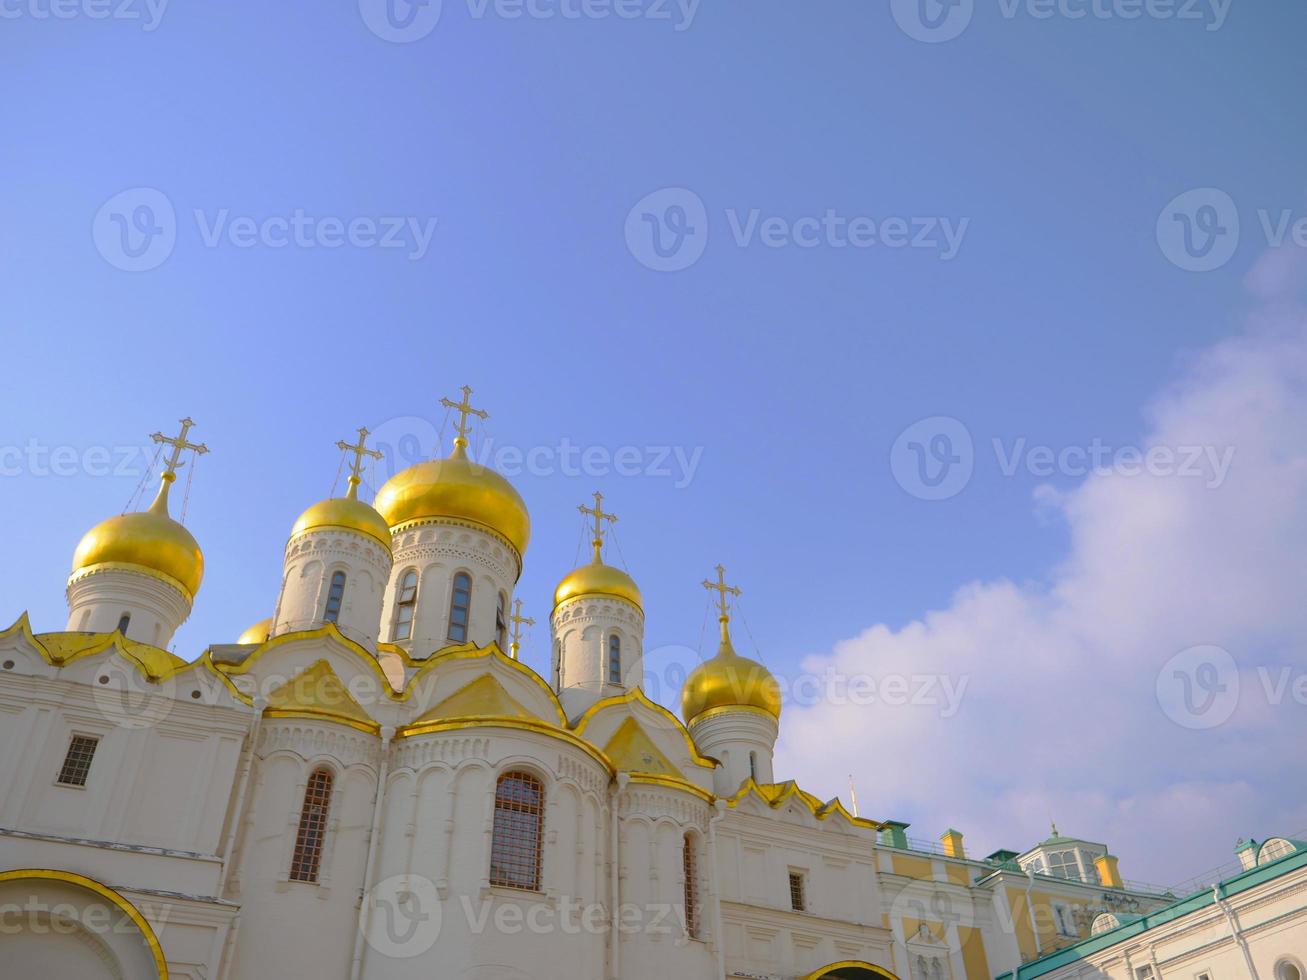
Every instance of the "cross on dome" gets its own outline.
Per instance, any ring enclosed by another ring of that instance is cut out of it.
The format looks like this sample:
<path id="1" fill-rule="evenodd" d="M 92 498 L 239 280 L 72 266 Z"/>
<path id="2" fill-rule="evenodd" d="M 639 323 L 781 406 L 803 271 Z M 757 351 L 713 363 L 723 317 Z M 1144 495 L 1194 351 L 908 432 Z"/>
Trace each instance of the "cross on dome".
<path id="1" fill-rule="evenodd" d="M 618 519 L 617 515 L 604 512 L 602 506 L 603 494 L 597 490 L 593 493 L 595 504 L 593 509 L 580 504 L 577 509 L 584 515 L 594 517 L 594 536 L 592 543 L 595 552 L 594 559 L 597 563 L 601 561 L 602 549 L 604 538 L 604 520 L 614 524 Z"/>
<path id="2" fill-rule="evenodd" d="M 511 657 L 515 660 L 519 659 L 519 655 L 521 635 L 521 626 L 526 625 L 531 626 L 535 625 L 535 619 L 521 616 L 522 599 L 514 599 L 514 611 L 509 620 L 513 623 L 512 640 L 510 650 Z"/>
<path id="3" fill-rule="evenodd" d="M 705 580 L 701 583 L 706 590 L 719 592 L 716 602 L 718 604 L 720 621 L 724 623 L 728 622 L 730 617 L 730 611 L 728 595 L 738 596 L 742 595 L 742 591 L 737 587 L 725 584 L 725 570 L 723 565 L 719 564 L 715 568 L 718 575 L 718 582 Z"/>
<path id="4" fill-rule="evenodd" d="M 168 483 L 175 479 L 176 471 L 185 465 L 180 460 L 181 454 L 187 450 L 192 450 L 197 456 L 209 452 L 208 447 L 203 443 L 189 443 L 186 438 L 190 430 L 195 424 L 191 418 L 187 417 L 180 420 L 181 430 L 177 437 L 166 437 L 160 432 L 152 433 L 151 438 L 155 443 L 166 444 L 172 447 L 172 452 L 165 466 L 163 477 Z"/>
<path id="5" fill-rule="evenodd" d="M 488 412 L 473 407 L 470 402 L 470 396 L 473 390 L 470 386 L 465 385 L 461 387 L 462 400 L 456 403 L 449 399 L 442 397 L 440 404 L 444 407 L 455 410 L 459 413 L 459 420 L 456 425 L 457 433 L 455 440 L 455 447 L 456 451 L 467 448 L 468 442 L 467 436 L 470 429 L 467 418 L 471 415 L 484 420 L 489 418 Z"/>
<path id="6" fill-rule="evenodd" d="M 352 445 L 344 440 L 338 440 L 336 446 L 343 451 L 352 452 L 355 458 L 351 466 L 351 474 L 348 481 L 347 499 L 357 499 L 357 489 L 363 480 L 361 474 L 364 458 L 369 457 L 375 459 L 383 459 L 383 452 L 366 448 L 366 437 L 371 433 L 365 426 L 357 429 L 359 439 L 357 444 Z"/>

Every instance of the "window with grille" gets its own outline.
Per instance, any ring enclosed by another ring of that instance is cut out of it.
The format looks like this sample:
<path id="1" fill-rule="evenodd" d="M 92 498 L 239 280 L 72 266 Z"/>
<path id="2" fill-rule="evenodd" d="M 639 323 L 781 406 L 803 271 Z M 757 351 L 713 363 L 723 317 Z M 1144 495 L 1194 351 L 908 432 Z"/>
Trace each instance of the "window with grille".
<path id="1" fill-rule="evenodd" d="M 412 626 L 415 612 L 418 577 L 416 571 L 409 570 L 403 576 L 398 586 L 396 600 L 396 611 L 392 639 L 397 641 L 410 639 L 412 634 Z"/>
<path id="2" fill-rule="evenodd" d="M 613 634 L 609 637 L 608 666 L 608 684 L 620 684 L 622 680 L 621 647 L 621 641 L 619 635 Z"/>
<path id="3" fill-rule="evenodd" d="M 509 772 L 499 778 L 496 791 L 489 884 L 538 892 L 540 885 L 544 806 L 543 784 L 536 777 L 526 772 Z"/>
<path id="4" fill-rule="evenodd" d="M 496 640 L 501 650 L 507 650 L 507 597 L 502 591 L 498 598 L 498 603 L 496 611 Z"/>
<path id="5" fill-rule="evenodd" d="M 61 785 L 85 787 L 99 739 L 95 737 L 80 735 L 72 735 L 57 781 Z"/>
<path id="6" fill-rule="evenodd" d="M 1059 935 L 1073 937 L 1078 935 L 1073 919 L 1070 907 L 1061 903 L 1055 903 L 1053 907 L 1056 929 Z"/>
<path id="7" fill-rule="evenodd" d="M 1080 866 L 1075 850 L 1066 850 L 1049 853 L 1048 857 L 1050 874 L 1065 879 L 1077 880 L 1081 878 Z"/>
<path id="8" fill-rule="evenodd" d="M 337 570 L 332 576 L 324 612 L 324 621 L 333 623 L 337 623 L 342 604 L 346 581 L 346 572 Z"/>
<path id="9" fill-rule="evenodd" d="M 698 896 L 697 863 L 694 840 L 688 833 L 684 838 L 683 851 L 685 924 L 688 937 L 695 939 L 699 939 L 700 921 Z"/>
<path id="10" fill-rule="evenodd" d="M 460 572 L 454 576 L 449 622 L 448 639 L 457 642 L 467 641 L 472 584 L 470 575 L 464 572 Z"/>
<path id="11" fill-rule="evenodd" d="M 789 886 L 791 906 L 794 911 L 806 911 L 805 878 L 802 872 L 790 871 L 789 876 Z"/>
<path id="12" fill-rule="evenodd" d="M 307 783 L 289 876 L 292 881 L 314 882 L 318 880 L 321 858 L 326 831 L 333 777 L 330 771 L 324 768 L 313 771 Z"/>

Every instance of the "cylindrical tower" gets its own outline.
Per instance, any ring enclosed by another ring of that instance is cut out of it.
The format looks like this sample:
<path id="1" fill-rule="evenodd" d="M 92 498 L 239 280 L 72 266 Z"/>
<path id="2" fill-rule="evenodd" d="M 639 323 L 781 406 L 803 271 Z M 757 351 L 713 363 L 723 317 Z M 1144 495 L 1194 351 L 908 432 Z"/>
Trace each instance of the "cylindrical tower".
<path id="1" fill-rule="evenodd" d="M 720 647 L 715 656 L 692 671 L 682 692 L 682 714 L 699 751 L 720 761 L 721 765 L 714 777 L 716 795 L 733 796 L 748 778 L 760 784 L 774 783 L 773 758 L 781 711 L 781 686 L 762 664 L 736 654 L 730 638 L 728 594 L 739 595 L 739 590 L 725 584 L 723 567 L 718 565 L 718 582 L 704 582 L 705 586 L 719 592 Z"/>

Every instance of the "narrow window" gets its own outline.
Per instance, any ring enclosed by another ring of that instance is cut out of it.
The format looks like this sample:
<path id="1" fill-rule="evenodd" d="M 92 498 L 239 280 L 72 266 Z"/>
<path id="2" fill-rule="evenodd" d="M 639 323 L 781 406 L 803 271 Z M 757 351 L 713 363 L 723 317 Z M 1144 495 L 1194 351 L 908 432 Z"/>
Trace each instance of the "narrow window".
<path id="1" fill-rule="evenodd" d="M 324 621 L 334 623 L 338 622 L 339 615 L 343 599 L 347 574 L 343 571 L 336 571 L 332 577 L 326 602 L 324 614 Z"/>
<path id="2" fill-rule="evenodd" d="M 125 636 L 127 630 L 130 624 L 131 618 L 131 613 L 123 613 L 120 617 L 116 629 L 117 631 Z"/>
<path id="3" fill-rule="evenodd" d="M 502 591 L 499 595 L 496 613 L 496 641 L 501 650 L 507 650 L 507 597 Z"/>
<path id="4" fill-rule="evenodd" d="M 289 877 L 291 881 L 317 882 L 322 851 L 325 836 L 333 777 L 329 770 L 322 768 L 312 772 L 307 784 Z"/>
<path id="5" fill-rule="evenodd" d="M 609 640 L 608 663 L 608 683 L 616 685 L 622 683 L 621 642 L 620 637 L 616 634 L 611 634 Z"/>
<path id="6" fill-rule="evenodd" d="M 58 784 L 72 786 L 85 786 L 99 739 L 91 736 L 73 735 L 57 780 Z"/>
<path id="7" fill-rule="evenodd" d="M 801 872 L 790 871 L 789 876 L 789 885 L 791 906 L 794 911 L 806 911 L 805 881 L 804 876 Z"/>
<path id="8" fill-rule="evenodd" d="M 756 783 L 758 778 L 757 765 L 757 752 L 751 751 L 749 755 L 750 767 L 750 772 L 752 780 Z"/>
<path id="9" fill-rule="evenodd" d="M 416 571 L 409 570 L 403 576 L 398 586 L 396 601 L 396 611 L 392 639 L 396 641 L 411 639 L 415 609 L 418 579 Z"/>
<path id="10" fill-rule="evenodd" d="M 540 891 L 540 884 L 544 805 L 543 783 L 529 773 L 510 771 L 499 778 L 496 791 L 489 884 L 531 891 Z"/>
<path id="11" fill-rule="evenodd" d="M 467 638 L 472 585 L 470 575 L 460 571 L 454 577 L 448 634 L 448 638 L 456 642 L 465 642 Z"/>
<path id="12" fill-rule="evenodd" d="M 688 936 L 693 939 L 699 939 L 699 911 L 697 877 L 697 863 L 693 837 L 687 834 L 684 839 L 683 852 L 685 923 Z"/>

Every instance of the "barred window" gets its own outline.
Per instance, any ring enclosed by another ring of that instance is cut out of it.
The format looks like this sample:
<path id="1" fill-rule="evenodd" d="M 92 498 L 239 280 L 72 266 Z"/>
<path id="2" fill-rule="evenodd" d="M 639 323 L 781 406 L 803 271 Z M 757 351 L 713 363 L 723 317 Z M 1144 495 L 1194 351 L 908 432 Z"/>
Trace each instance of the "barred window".
<path id="1" fill-rule="evenodd" d="M 410 570 L 403 575 L 397 588 L 395 621 L 392 636 L 393 640 L 408 640 L 411 636 L 415 610 L 418 579 L 416 571 Z"/>
<path id="2" fill-rule="evenodd" d="M 339 615 L 342 604 L 347 574 L 343 571 L 337 571 L 332 576 L 324 612 L 324 621 L 333 623 L 338 622 Z"/>
<path id="3" fill-rule="evenodd" d="M 526 772 L 509 772 L 499 778 L 496 791 L 489 884 L 532 891 L 540 891 L 544 804 L 543 784 L 536 777 Z"/>
<path id="4" fill-rule="evenodd" d="M 471 578 L 466 572 L 460 572 L 454 576 L 448 634 L 449 639 L 456 642 L 465 642 L 468 637 L 468 627 L 472 587 Z"/>
<path id="5" fill-rule="evenodd" d="M 621 649 L 621 640 L 617 634 L 611 634 L 609 640 L 608 673 L 608 684 L 620 684 L 622 680 Z"/>
<path id="6" fill-rule="evenodd" d="M 307 783 L 289 876 L 292 881 L 316 882 L 318 878 L 334 775 L 328 769 L 320 768 L 312 773 Z"/>
<path id="7" fill-rule="evenodd" d="M 683 852 L 685 923 L 688 937 L 698 940 L 700 931 L 697 872 L 697 862 L 694 841 L 688 833 L 684 838 Z"/>
<path id="8" fill-rule="evenodd" d="M 91 736 L 72 735 L 57 781 L 60 785 L 77 786 L 85 786 L 99 739 Z"/>
<path id="9" fill-rule="evenodd" d="M 806 911 L 805 883 L 804 876 L 801 872 L 790 871 L 789 876 L 789 885 L 791 904 L 792 909 L 796 911 Z"/>

